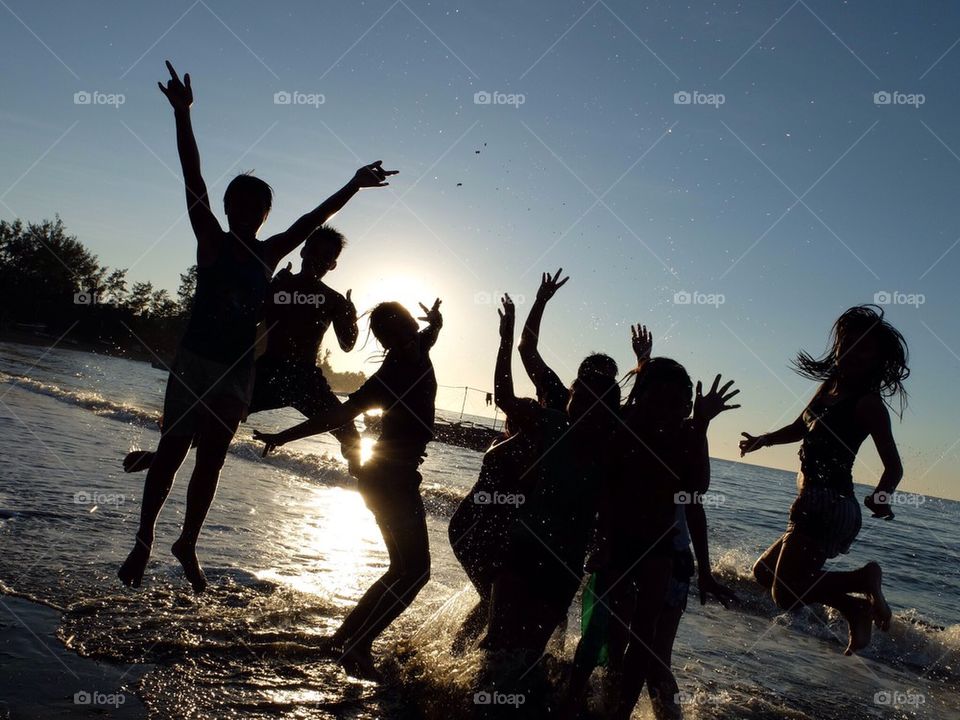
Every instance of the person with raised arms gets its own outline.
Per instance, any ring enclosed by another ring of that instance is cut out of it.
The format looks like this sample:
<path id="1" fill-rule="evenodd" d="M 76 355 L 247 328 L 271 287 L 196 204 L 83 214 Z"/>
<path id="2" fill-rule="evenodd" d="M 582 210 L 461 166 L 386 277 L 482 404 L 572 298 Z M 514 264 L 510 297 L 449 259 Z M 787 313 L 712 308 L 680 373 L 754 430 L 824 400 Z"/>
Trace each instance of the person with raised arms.
<path id="1" fill-rule="evenodd" d="M 433 435 L 437 383 L 430 354 L 442 326 L 439 298 L 430 309 L 421 305 L 427 327 L 420 330 L 416 319 L 398 302 L 381 302 L 370 311 L 370 330 L 386 352 L 382 365 L 347 401 L 298 425 L 277 433 L 254 432 L 254 438 L 265 443 L 264 455 L 289 442 L 340 427 L 369 409 L 382 408 L 381 430 L 370 459 L 361 469 L 357 487 L 379 526 L 389 557 L 389 569 L 369 588 L 323 648 L 337 659 L 351 675 L 369 679 L 380 679 L 372 654 L 373 641 L 411 604 L 430 577 L 430 557 L 424 504 L 419 489 L 422 479 L 419 468 Z"/>
<path id="2" fill-rule="evenodd" d="M 172 549 L 195 593 L 203 593 L 208 583 L 196 555 L 197 540 L 213 499 L 229 445 L 250 404 L 254 378 L 254 354 L 258 324 L 273 272 L 281 259 L 301 245 L 316 230 L 345 205 L 361 188 L 385 186 L 385 179 L 395 172 L 383 170 L 380 161 L 360 168 L 345 186 L 283 231 L 263 241 L 256 238 L 272 207 L 272 189 L 265 181 L 244 173 L 231 180 L 223 197 L 229 230 L 224 231 L 211 207 L 189 114 L 194 96 L 189 73 L 182 80 L 168 61 L 169 81 L 159 88 L 174 109 L 178 150 L 184 178 L 188 215 L 197 243 L 197 289 L 192 311 L 167 383 L 163 411 L 164 421 L 158 450 L 145 479 L 140 518 L 133 548 L 117 573 L 127 586 L 139 587 L 152 550 L 156 521 L 195 435 L 198 439 L 196 464 L 190 480 L 182 530 Z"/>

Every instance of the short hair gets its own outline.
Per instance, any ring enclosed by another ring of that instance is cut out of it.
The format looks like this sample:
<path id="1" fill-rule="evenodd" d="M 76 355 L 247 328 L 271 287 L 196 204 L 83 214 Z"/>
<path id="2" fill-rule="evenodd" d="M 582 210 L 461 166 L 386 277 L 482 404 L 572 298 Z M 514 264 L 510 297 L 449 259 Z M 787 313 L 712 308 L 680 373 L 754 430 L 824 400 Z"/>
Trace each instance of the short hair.
<path id="1" fill-rule="evenodd" d="M 580 363 L 577 374 L 578 378 L 583 378 L 589 375 L 595 374 L 607 377 L 617 378 L 618 370 L 617 362 L 611 357 L 603 353 L 591 353 Z"/>
<path id="2" fill-rule="evenodd" d="M 271 186 L 263 180 L 252 175 L 252 171 L 240 173 L 229 182 L 224 194 L 224 206 L 230 206 L 238 203 L 251 202 L 258 203 L 264 213 L 269 212 L 272 206 L 273 190 Z"/>
<path id="3" fill-rule="evenodd" d="M 305 249 L 311 250 L 316 247 L 322 246 L 328 248 L 333 251 L 333 256 L 338 257 L 347 243 L 345 236 L 330 225 L 324 224 L 316 229 L 307 239 L 305 243 Z"/>

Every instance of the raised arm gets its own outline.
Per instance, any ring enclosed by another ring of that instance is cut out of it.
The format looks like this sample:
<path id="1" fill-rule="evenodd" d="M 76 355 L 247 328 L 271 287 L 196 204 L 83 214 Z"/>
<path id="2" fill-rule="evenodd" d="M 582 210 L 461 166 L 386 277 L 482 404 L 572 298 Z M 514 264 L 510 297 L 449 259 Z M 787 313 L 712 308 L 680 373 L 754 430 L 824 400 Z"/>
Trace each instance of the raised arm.
<path id="1" fill-rule="evenodd" d="M 563 383 L 554 371 L 546 364 L 538 350 L 538 341 L 543 313 L 546 305 L 556 292 L 561 287 L 569 280 L 569 276 L 561 280 L 562 267 L 553 275 L 543 273 L 540 287 L 523 328 L 518 346 L 518 351 L 524 368 L 537 390 L 538 397 L 543 398 L 552 388 L 563 387 Z"/>
<path id="2" fill-rule="evenodd" d="M 222 233 L 222 229 L 211 208 L 207 189 L 201 173 L 200 157 L 192 127 L 190 113 L 193 97 L 190 75 L 186 73 L 182 82 L 171 63 L 167 61 L 166 66 L 170 74 L 166 87 L 158 81 L 159 88 L 167 98 L 174 110 L 178 150 L 185 186 L 188 215 L 199 246 L 203 247 Z"/>
<path id="3" fill-rule="evenodd" d="M 690 489 L 697 494 L 709 490 L 710 478 L 709 451 L 707 437 L 708 424 L 722 412 L 739 408 L 739 404 L 731 405 L 727 402 L 739 393 L 739 389 L 731 390 L 734 381 L 728 381 L 721 387 L 721 375 L 717 374 L 708 393 L 704 396 L 700 380 L 696 384 L 692 421 L 693 438 L 690 457 L 689 478 Z"/>
<path id="4" fill-rule="evenodd" d="M 342 306 L 333 319 L 334 330 L 339 344 L 344 353 L 351 351 L 355 345 L 359 333 L 356 309 L 351 299 L 351 292 L 349 288 L 343 298 Z"/>
<path id="5" fill-rule="evenodd" d="M 709 450 L 707 436 L 708 424 L 720 413 L 741 407 L 738 403 L 731 405 L 727 402 L 738 394 L 740 390 L 731 390 L 734 381 L 729 381 L 720 387 L 721 375 L 717 374 L 707 395 L 703 395 L 701 382 L 697 381 L 692 422 L 693 430 L 691 463 L 689 469 L 691 476 L 690 484 L 703 489 L 695 489 L 690 502 L 684 509 L 698 567 L 698 587 L 701 604 L 705 604 L 709 595 L 714 595 L 726 607 L 737 598 L 732 592 L 714 579 L 710 564 L 706 516 L 700 494 L 708 491 L 710 484 Z"/>
<path id="6" fill-rule="evenodd" d="M 430 350 L 438 339 L 439 332 L 443 324 L 443 320 L 440 311 L 441 300 L 438 297 L 431 308 L 427 308 L 423 303 L 419 303 L 421 309 L 425 314 L 417 319 L 427 322 L 428 326 L 420 331 L 421 343 L 421 347 Z"/>
<path id="7" fill-rule="evenodd" d="M 642 367 L 651 357 L 653 344 L 652 332 L 648 331 L 646 326 L 638 323 L 637 325 L 631 327 L 631 344 L 637 360 L 638 367 Z"/>
<path id="8" fill-rule="evenodd" d="M 514 391 L 511 361 L 515 328 L 515 306 L 508 293 L 501 298 L 502 309 L 498 309 L 500 342 L 495 366 L 494 393 L 495 404 L 509 417 L 516 412 L 519 403 Z"/>
<path id="9" fill-rule="evenodd" d="M 303 215 L 285 231 L 267 239 L 267 261 L 274 266 L 285 256 L 302 244 L 318 227 L 326 222 L 347 204 L 350 199 L 361 189 L 373 187 L 383 187 L 390 184 L 384 180 L 399 171 L 383 170 L 381 160 L 359 168 L 349 182 L 313 210 Z"/>

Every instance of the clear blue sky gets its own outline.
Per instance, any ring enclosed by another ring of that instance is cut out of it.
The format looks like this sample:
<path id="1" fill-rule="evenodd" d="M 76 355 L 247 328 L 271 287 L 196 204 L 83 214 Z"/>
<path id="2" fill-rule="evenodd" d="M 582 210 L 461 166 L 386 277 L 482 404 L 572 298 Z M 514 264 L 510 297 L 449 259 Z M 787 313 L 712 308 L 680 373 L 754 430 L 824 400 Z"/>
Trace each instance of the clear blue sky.
<path id="1" fill-rule="evenodd" d="M 888 315 L 912 346 L 911 408 L 894 429 L 906 464 L 905 490 L 957 497 L 960 325 L 956 320 L 960 258 L 960 106 L 954 81 L 960 71 L 960 8 L 950 3 L 790 2 L 690 4 L 576 1 L 437 3 L 379 0 L 361 3 L 200 1 L 71 3 L 1 0 L 0 217 L 38 220 L 55 214 L 109 266 L 129 268 L 129 278 L 175 290 L 180 272 L 193 262 L 193 239 L 185 218 L 171 111 L 156 86 L 167 58 L 195 81 L 194 122 L 211 196 L 217 198 L 236 171 L 252 169 L 276 188 L 276 202 L 264 233 L 277 232 L 342 184 L 360 163 L 380 159 L 401 171 L 389 189 L 361 194 L 334 220 L 351 242 L 329 282 L 352 290 L 361 310 L 382 299 L 444 298 L 446 324 L 435 358 L 440 383 L 490 388 L 497 333 L 495 305 L 483 303 L 504 290 L 532 299 L 542 270 L 564 267 L 573 277 L 546 311 L 543 353 L 567 381 L 585 352 L 603 349 L 630 367 L 629 322 L 643 321 L 654 329 L 657 353 L 674 356 L 701 378 L 720 372 L 737 380 L 745 408 L 722 416 L 711 431 L 712 454 L 733 459 L 740 430 L 765 431 L 793 419 L 814 387 L 788 370 L 787 361 L 800 348 L 821 351 L 830 325 L 842 310 L 884 291 L 923 295 L 923 305 L 888 305 Z M 795 446 L 761 451 L 752 461 L 794 469 Z M 275 104 L 274 94 L 282 91 L 323 94 L 323 104 Z M 857 479 L 871 483 L 880 465 L 869 443 L 858 462 Z M 123 105 L 74 103 L 76 92 L 123 94 Z M 523 95 L 523 104 L 475 104 L 477 92 Z M 675 303 L 679 291 L 724 296 L 721 305 Z M 368 350 L 336 355 L 335 366 L 368 369 Z M 697 91 L 697 101 L 678 105 L 674 93 Z M 877 92 L 901 93 L 890 104 L 875 104 Z M 441 402 L 457 408 L 457 393 L 447 392 Z"/>

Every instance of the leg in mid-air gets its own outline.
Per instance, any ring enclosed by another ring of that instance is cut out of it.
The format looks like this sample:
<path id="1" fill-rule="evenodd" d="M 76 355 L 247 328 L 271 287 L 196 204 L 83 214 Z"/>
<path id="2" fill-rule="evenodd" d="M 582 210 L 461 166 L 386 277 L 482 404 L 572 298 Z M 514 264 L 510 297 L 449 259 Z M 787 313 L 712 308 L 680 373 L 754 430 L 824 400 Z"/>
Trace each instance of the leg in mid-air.
<path id="1" fill-rule="evenodd" d="M 825 557 L 817 551 L 815 542 L 800 532 L 794 531 L 785 535 L 776 567 L 776 573 L 772 589 L 772 597 L 780 609 L 791 610 L 805 604 L 816 603 L 828 605 L 839 611 L 849 624 L 849 636 L 845 654 L 849 655 L 870 643 L 872 624 L 883 630 L 889 629 L 891 612 L 882 592 L 882 574 L 879 564 L 872 562 L 855 571 L 843 572 L 823 571 Z M 867 595 L 867 599 L 856 597 L 851 593 Z"/>
<path id="2" fill-rule="evenodd" d="M 156 521 L 173 484 L 175 476 L 188 452 L 192 441 L 192 435 L 169 434 L 162 436 L 156 453 L 151 453 L 152 463 L 145 479 L 139 527 L 135 537 L 135 545 L 118 572 L 118 576 L 127 586 L 140 587 L 144 571 L 149 560 L 153 544 Z"/>
<path id="3" fill-rule="evenodd" d="M 244 402 L 232 397 L 220 397 L 210 401 L 201 413 L 196 462 L 188 487 L 186 508 L 181 534 L 172 547 L 172 553 L 180 562 L 190 583 L 197 594 L 203 592 L 208 583 L 196 556 L 196 545 L 202 527 L 217 489 L 220 472 L 237 427 L 246 410 Z"/>
<path id="4" fill-rule="evenodd" d="M 189 450 L 197 429 L 195 409 L 201 404 L 189 378 L 188 360 L 179 357 L 169 375 L 165 393 L 161 439 L 156 453 L 150 453 L 150 464 L 144 484 L 139 525 L 133 548 L 118 572 L 118 576 L 126 586 L 140 587 L 143 574 L 152 550 L 156 522 L 173 484 L 175 477 Z"/>

